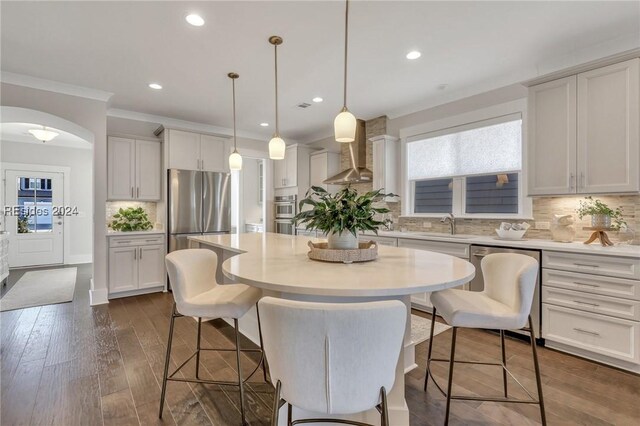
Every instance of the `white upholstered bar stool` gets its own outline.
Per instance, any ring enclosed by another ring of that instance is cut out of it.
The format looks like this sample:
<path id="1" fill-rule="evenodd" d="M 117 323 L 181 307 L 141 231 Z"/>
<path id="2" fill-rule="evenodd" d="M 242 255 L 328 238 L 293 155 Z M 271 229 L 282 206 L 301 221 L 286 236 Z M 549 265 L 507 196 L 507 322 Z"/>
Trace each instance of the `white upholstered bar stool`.
<path id="1" fill-rule="evenodd" d="M 401 347 L 403 343 L 407 314 L 407 307 L 401 301 L 385 301 L 362 303 L 323 303 L 303 302 L 265 297 L 258 303 L 263 322 L 264 348 L 269 365 L 272 383 L 276 383 L 272 421 L 273 426 L 278 424 L 279 409 L 288 403 L 288 425 L 323 422 L 349 424 L 362 426 L 367 424 L 361 422 L 334 418 L 292 419 L 292 406 L 307 411 L 338 416 L 350 415 L 377 408 L 381 415 L 381 425 L 389 425 L 386 400 L 386 390 L 392 388 Z"/>
<path id="2" fill-rule="evenodd" d="M 252 306 L 256 305 L 261 296 L 261 290 L 242 284 L 229 284 L 221 285 L 216 282 L 215 276 L 218 258 L 215 252 L 205 249 L 186 249 L 172 252 L 166 255 L 165 262 L 173 293 L 174 300 L 167 347 L 159 412 L 161 419 L 168 381 L 173 381 L 237 386 L 240 394 L 240 410 L 243 424 L 245 424 L 244 395 L 244 384 L 258 369 L 262 365 L 265 371 L 263 349 L 241 349 L 239 338 L 238 319 L 250 310 Z M 173 373 L 169 374 L 169 368 L 175 319 L 182 316 L 198 317 L 196 352 L 179 366 Z M 201 350 L 228 351 L 236 351 L 238 378 L 237 382 L 205 380 L 199 378 L 200 360 Z M 203 318 L 207 320 L 221 318 L 230 318 L 234 319 L 235 335 L 235 349 L 201 348 L 201 327 Z M 247 378 L 243 379 L 240 357 L 240 351 L 249 352 L 260 352 L 262 356 L 260 362 Z M 175 378 L 175 374 L 195 357 L 196 359 L 195 378 Z M 262 347 L 262 334 L 260 330 L 260 341 Z M 260 329 L 260 319 L 258 315 L 258 325 Z M 264 377 L 266 382 L 266 371 Z"/>
<path id="3" fill-rule="evenodd" d="M 482 259 L 481 266 L 484 282 L 484 291 L 474 292 L 456 289 L 449 289 L 432 293 L 433 314 L 430 337 L 424 390 L 426 391 L 430 374 L 435 385 L 446 397 L 445 425 L 448 425 L 451 400 L 468 400 L 535 404 L 539 404 L 542 424 L 546 426 L 546 420 L 538 359 L 536 349 L 535 336 L 530 313 L 539 267 L 538 262 L 531 257 L 513 253 L 498 253 L 488 255 Z M 503 381 L 504 397 L 464 396 L 452 395 L 452 387 L 455 363 L 501 366 Z M 456 334 L 459 327 L 500 330 L 502 363 L 460 361 L 455 359 Z M 537 386 L 537 399 L 527 391 L 506 367 L 506 357 L 504 337 L 504 330 L 524 329 L 529 332 Z M 453 328 L 450 359 L 432 359 L 432 349 L 436 311 Z M 429 367 L 433 361 L 449 362 L 449 369 L 447 391 L 443 390 L 434 378 Z M 508 398 L 507 379 L 508 374 L 527 392 L 529 399 Z"/>

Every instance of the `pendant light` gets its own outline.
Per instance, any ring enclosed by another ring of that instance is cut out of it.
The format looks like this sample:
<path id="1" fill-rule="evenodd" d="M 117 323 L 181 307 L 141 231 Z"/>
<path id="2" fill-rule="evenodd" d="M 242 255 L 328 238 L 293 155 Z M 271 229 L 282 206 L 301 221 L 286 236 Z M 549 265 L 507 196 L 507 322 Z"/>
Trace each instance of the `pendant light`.
<path id="1" fill-rule="evenodd" d="M 273 136 L 269 143 L 269 153 L 270 159 L 276 160 L 280 160 L 284 159 L 286 146 L 284 140 L 280 137 L 279 130 L 278 101 L 278 79 L 277 56 L 277 49 L 278 45 L 282 44 L 283 40 L 280 36 L 271 36 L 268 42 L 274 46 L 275 64 L 275 131 Z"/>
<path id="2" fill-rule="evenodd" d="M 355 141 L 356 129 L 356 118 L 347 108 L 347 70 L 348 48 L 348 26 L 349 4 L 349 0 L 346 0 L 345 13 L 345 34 L 344 57 L 344 71 L 343 106 L 341 111 L 334 120 L 334 125 L 335 141 L 343 143 L 349 143 Z"/>
<path id="3" fill-rule="evenodd" d="M 236 129 L 236 118 L 235 95 L 235 80 L 240 76 L 236 73 L 229 73 L 228 76 L 232 81 L 233 115 L 233 135 L 234 149 L 233 153 L 229 157 L 229 166 L 232 171 L 238 171 L 242 169 L 242 159 L 241 155 L 237 152 Z"/>

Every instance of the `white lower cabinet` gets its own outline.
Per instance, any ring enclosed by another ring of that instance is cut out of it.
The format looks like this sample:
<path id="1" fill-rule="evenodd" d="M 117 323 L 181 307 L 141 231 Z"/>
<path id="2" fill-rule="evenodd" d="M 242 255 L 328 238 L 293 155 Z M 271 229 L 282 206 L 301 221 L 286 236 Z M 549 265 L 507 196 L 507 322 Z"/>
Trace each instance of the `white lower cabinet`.
<path id="1" fill-rule="evenodd" d="M 543 256 L 542 289 L 542 334 L 547 346 L 582 356 L 632 371 L 640 372 L 640 280 L 637 275 L 640 270 L 640 259 L 610 256 L 590 255 L 544 251 Z"/>
<path id="2" fill-rule="evenodd" d="M 152 289 L 160 290 L 164 288 L 166 277 L 164 262 L 165 251 L 164 236 L 160 234 L 146 236 L 114 236 L 110 237 L 108 269 L 109 275 L 109 297 L 112 298 L 148 292 Z"/>

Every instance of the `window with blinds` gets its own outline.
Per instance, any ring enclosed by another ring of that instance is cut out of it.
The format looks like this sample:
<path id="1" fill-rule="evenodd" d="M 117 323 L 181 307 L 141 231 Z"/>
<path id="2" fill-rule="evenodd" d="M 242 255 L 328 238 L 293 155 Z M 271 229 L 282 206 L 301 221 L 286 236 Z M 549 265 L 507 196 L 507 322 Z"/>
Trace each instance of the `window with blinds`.
<path id="1" fill-rule="evenodd" d="M 434 180 L 415 181 L 414 197 L 415 213 L 452 213 L 453 200 L 452 179 L 438 179 Z"/>

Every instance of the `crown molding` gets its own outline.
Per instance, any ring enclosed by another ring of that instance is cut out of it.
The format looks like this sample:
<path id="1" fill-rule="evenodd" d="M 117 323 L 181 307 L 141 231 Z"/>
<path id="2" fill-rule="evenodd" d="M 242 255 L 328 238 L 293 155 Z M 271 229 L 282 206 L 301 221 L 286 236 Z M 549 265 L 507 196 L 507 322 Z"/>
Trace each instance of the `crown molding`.
<path id="1" fill-rule="evenodd" d="M 0 82 L 20 86 L 52 92 L 79 97 L 89 99 L 106 102 L 113 96 L 113 93 L 97 89 L 90 88 L 39 78 L 27 75 L 14 73 L 5 71 L 0 71 Z"/>
<path id="2" fill-rule="evenodd" d="M 202 133 L 206 133 L 226 138 L 230 138 L 233 134 L 233 130 L 229 128 L 167 117 L 158 115 L 144 113 L 116 108 L 109 108 L 107 111 L 107 116 L 112 117 L 159 124 L 165 128 L 169 128 L 192 131 Z M 268 142 L 270 138 L 260 134 L 240 130 L 236 132 L 238 137 Z"/>

